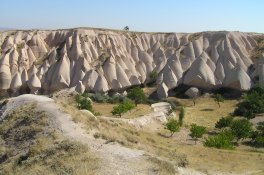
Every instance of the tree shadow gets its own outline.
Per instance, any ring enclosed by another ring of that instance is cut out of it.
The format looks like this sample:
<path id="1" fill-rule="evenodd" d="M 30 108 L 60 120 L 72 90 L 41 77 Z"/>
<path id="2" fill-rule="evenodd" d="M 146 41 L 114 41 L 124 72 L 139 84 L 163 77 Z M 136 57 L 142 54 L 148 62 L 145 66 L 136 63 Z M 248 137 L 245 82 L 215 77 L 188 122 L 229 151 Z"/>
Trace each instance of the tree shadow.
<path id="1" fill-rule="evenodd" d="M 211 111 L 214 111 L 214 109 L 206 108 L 204 109 L 199 110 L 202 111 L 209 111 L 207 112 Z"/>

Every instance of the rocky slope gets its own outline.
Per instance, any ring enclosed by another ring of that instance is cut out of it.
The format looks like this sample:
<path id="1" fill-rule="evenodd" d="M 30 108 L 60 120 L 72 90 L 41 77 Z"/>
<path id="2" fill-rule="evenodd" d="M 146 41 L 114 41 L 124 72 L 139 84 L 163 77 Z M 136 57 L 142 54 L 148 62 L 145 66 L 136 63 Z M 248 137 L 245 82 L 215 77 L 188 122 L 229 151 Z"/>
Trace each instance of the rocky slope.
<path id="1" fill-rule="evenodd" d="M 56 30 L 9 31 L 0 33 L 0 89 L 2 93 L 6 91 L 13 94 L 26 93 L 42 93 L 47 94 L 64 88 L 73 87 L 80 92 L 86 90 L 100 92 L 105 92 L 110 90 L 121 91 L 133 85 L 137 85 L 149 82 L 151 73 L 157 72 L 158 94 L 162 97 L 166 97 L 169 90 L 175 88 L 180 84 L 184 84 L 208 89 L 220 87 L 230 87 L 242 90 L 248 90 L 252 85 L 252 81 L 254 77 L 260 78 L 263 83 L 263 60 L 251 67 L 253 63 L 249 56 L 251 52 L 258 44 L 250 34 L 235 32 L 205 32 L 192 34 L 176 33 L 139 33 L 123 31 L 117 31 L 97 29 L 81 28 L 80 29 Z"/>

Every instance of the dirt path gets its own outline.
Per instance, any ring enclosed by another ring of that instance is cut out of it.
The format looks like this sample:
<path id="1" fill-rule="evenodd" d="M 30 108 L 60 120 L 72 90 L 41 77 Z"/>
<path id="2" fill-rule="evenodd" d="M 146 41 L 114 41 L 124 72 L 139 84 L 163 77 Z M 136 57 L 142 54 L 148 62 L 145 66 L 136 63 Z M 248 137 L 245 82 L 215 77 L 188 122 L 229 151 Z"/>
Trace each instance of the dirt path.
<path id="1" fill-rule="evenodd" d="M 96 174 L 103 175 L 152 175 L 159 174 L 157 164 L 154 164 L 147 159 L 150 158 L 146 155 L 144 151 L 133 149 L 127 148 L 113 142 L 106 144 L 106 141 L 101 139 L 95 139 L 92 134 L 87 132 L 80 123 L 76 123 L 72 121 L 72 117 L 64 112 L 62 112 L 57 104 L 51 99 L 47 97 L 43 96 L 31 95 L 27 94 L 11 99 L 5 109 L 3 117 L 8 113 L 17 107 L 26 103 L 31 103 L 35 101 L 37 104 L 38 109 L 47 112 L 54 120 L 58 129 L 68 138 L 82 143 L 88 146 L 91 152 L 98 156 L 101 162 L 100 169 Z M 204 175 L 204 173 L 198 172 L 188 168 L 179 168 L 178 173 L 182 175 Z"/>
<path id="2" fill-rule="evenodd" d="M 53 102 L 38 102 L 38 109 L 48 112 L 50 116 L 54 116 L 54 119 L 56 119 L 59 129 L 63 132 L 65 136 L 72 140 L 75 140 L 87 145 L 93 152 L 101 158 L 102 163 L 100 172 L 98 174 L 130 174 L 157 174 L 155 171 L 155 167 L 149 162 L 147 160 L 147 156 L 145 156 L 143 151 L 132 149 L 127 148 L 115 143 L 110 143 L 106 144 L 106 141 L 101 139 L 95 139 L 91 134 L 87 134 L 80 124 L 74 123 L 70 115 L 66 114 L 60 110 L 58 106 Z"/>

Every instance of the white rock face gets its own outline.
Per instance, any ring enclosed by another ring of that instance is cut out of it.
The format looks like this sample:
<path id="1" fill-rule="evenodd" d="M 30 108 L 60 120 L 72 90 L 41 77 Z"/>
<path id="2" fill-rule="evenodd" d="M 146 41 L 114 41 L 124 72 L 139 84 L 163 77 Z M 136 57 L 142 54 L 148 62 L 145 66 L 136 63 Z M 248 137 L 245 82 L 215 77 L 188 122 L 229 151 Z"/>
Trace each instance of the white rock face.
<path id="1" fill-rule="evenodd" d="M 191 98 L 193 98 L 198 97 L 200 93 L 198 88 L 194 87 L 192 87 L 188 89 L 185 93 L 185 95 L 186 95 Z"/>
<path id="2" fill-rule="evenodd" d="M 171 107 L 170 103 L 166 102 L 158 102 L 160 103 L 155 103 L 151 105 L 151 109 L 152 108 L 154 112 L 164 112 L 166 115 L 168 113 L 171 108 Z"/>
<path id="3" fill-rule="evenodd" d="M 168 94 L 168 90 L 172 89 L 183 83 L 187 85 L 203 88 L 226 87 L 230 87 L 242 90 L 247 90 L 252 86 L 252 82 L 251 78 L 259 77 L 260 83 L 264 84 L 264 70 L 263 61 L 256 64 L 254 73 L 248 74 L 248 69 L 253 63 L 250 57 L 250 53 L 258 44 L 250 34 L 237 32 L 203 32 L 198 34 L 197 37 L 192 37 L 193 34 L 171 34 L 135 33 L 106 30 L 86 29 L 78 29 L 46 31 L 42 30 L 20 31 L 12 31 L 12 36 L 9 31 L 0 33 L 0 90 L 8 90 L 17 91 L 21 88 L 31 88 L 31 93 L 35 93 L 41 89 L 46 93 L 51 93 L 66 88 L 74 88 L 81 93 L 85 90 L 97 92 L 105 92 L 111 90 L 118 90 L 122 91 L 131 86 L 135 85 L 144 84 L 150 81 L 150 74 L 154 71 L 158 73 L 157 83 L 159 84 L 158 93 L 160 98 L 166 98 Z"/>
<path id="4" fill-rule="evenodd" d="M 158 98 L 163 99 L 168 97 L 168 90 L 169 90 L 165 83 L 162 83 L 162 84 L 158 86 L 157 91 Z"/>

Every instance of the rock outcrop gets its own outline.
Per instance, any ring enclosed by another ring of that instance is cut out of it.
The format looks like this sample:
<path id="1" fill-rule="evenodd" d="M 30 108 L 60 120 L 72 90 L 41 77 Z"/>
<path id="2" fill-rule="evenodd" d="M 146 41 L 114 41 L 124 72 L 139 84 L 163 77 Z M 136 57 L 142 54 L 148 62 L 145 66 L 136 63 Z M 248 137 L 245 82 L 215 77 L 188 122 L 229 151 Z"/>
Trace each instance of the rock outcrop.
<path id="1" fill-rule="evenodd" d="M 200 94 L 199 89 L 195 87 L 192 87 L 188 89 L 185 93 L 185 95 L 186 95 L 190 98 L 195 98 L 199 96 Z"/>
<path id="2" fill-rule="evenodd" d="M 158 78 L 157 83 L 159 84 L 158 93 L 160 98 L 166 98 L 169 90 L 174 88 L 181 84 L 202 88 L 231 87 L 240 90 L 247 90 L 252 86 L 253 80 L 259 77 L 260 83 L 264 84 L 263 61 L 258 63 L 253 63 L 250 57 L 250 53 L 258 44 L 250 34 L 238 32 L 205 32 L 194 34 L 156 33 L 142 33 L 123 31 L 104 30 L 85 28 L 76 29 L 62 30 L 8 31 L 0 33 L 0 91 L 6 91 L 10 89 L 13 91 L 18 91 L 22 88 L 29 88 L 33 94 L 39 91 L 46 93 L 52 93 L 61 89 L 74 87 L 79 92 L 87 91 L 104 92 L 111 90 L 116 91 L 123 91 L 128 87 L 135 85 L 144 84 L 150 81 L 150 74 L 154 71 L 158 73 Z M 248 70 L 252 64 L 256 64 L 255 69 L 252 74 Z"/>

